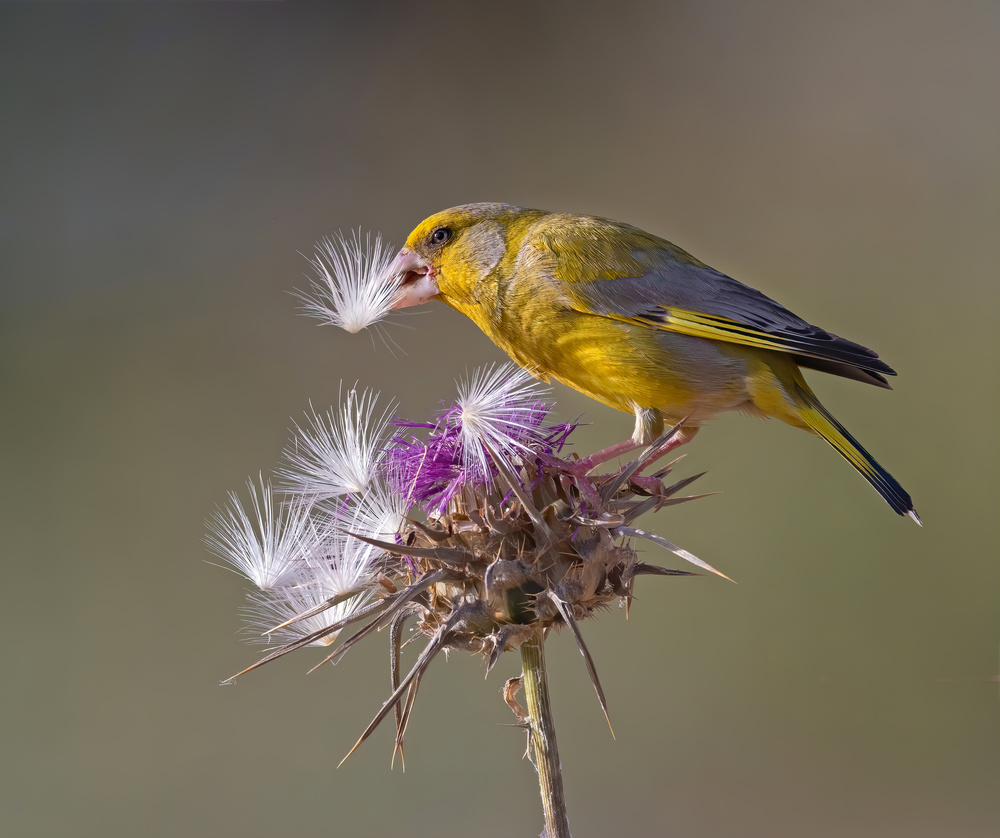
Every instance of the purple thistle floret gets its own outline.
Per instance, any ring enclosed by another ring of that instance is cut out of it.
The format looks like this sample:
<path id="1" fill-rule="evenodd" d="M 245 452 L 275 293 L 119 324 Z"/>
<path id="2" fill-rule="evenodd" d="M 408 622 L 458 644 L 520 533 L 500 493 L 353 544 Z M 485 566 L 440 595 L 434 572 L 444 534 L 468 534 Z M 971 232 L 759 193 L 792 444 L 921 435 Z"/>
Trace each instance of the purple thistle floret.
<path id="1" fill-rule="evenodd" d="M 575 422 L 571 423 L 563 423 L 547 427 L 547 432 L 543 439 L 545 446 L 549 449 L 549 453 L 558 454 L 567 443 L 569 437 L 581 423 Z"/>
<path id="2" fill-rule="evenodd" d="M 439 426 L 410 423 L 397 423 L 404 427 L 428 427 L 434 429 L 427 439 L 395 437 L 387 458 L 388 476 L 392 490 L 407 499 L 407 504 L 420 504 L 428 510 L 435 509 L 442 512 L 458 491 L 463 481 L 460 450 L 456 440 L 457 433 L 454 429 L 439 430 Z"/>
<path id="3" fill-rule="evenodd" d="M 428 430 L 426 438 L 396 436 L 386 462 L 393 488 L 412 502 L 420 504 L 428 511 L 443 513 L 461 490 L 487 488 L 494 486 L 499 474 L 497 458 L 508 472 L 516 472 L 519 462 L 550 461 L 560 450 L 577 424 L 544 425 L 552 406 L 539 396 L 534 384 L 523 371 L 506 366 L 481 372 L 467 384 L 457 400 L 439 412 L 436 423 L 422 423 L 394 420 L 396 427 Z"/>

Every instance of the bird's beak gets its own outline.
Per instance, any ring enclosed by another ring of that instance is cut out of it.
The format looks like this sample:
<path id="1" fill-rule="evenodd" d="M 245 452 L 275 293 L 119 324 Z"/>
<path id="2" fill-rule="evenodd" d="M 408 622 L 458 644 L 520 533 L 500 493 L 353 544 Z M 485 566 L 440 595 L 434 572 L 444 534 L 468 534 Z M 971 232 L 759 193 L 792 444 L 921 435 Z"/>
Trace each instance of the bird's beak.
<path id="1" fill-rule="evenodd" d="M 432 266 L 427 260 L 413 251 L 404 247 L 398 254 L 388 270 L 390 275 L 400 277 L 400 291 L 392 308 L 397 309 L 424 304 L 439 293 Z"/>

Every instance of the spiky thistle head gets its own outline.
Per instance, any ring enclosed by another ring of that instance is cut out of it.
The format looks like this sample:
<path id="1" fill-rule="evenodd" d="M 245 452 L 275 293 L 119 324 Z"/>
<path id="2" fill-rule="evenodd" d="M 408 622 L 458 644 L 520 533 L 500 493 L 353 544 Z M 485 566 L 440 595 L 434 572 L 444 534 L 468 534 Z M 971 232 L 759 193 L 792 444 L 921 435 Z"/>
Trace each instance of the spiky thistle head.
<path id="1" fill-rule="evenodd" d="M 671 465 L 647 474 L 652 464 L 681 439 L 676 427 L 628 465 L 595 475 L 592 462 L 564 458 L 558 453 L 572 427 L 544 423 L 551 408 L 538 388 L 521 375 L 492 369 L 474 375 L 462 386 L 459 399 L 430 423 L 396 423 L 407 432 L 391 441 L 387 455 L 376 463 L 377 475 L 367 489 L 311 505 L 309 531 L 292 585 L 257 602 L 257 610 L 275 619 L 287 643 L 249 669 L 308 644 L 325 643 L 350 624 L 366 616 L 372 620 L 326 656 L 333 661 L 367 634 L 388 626 L 397 667 L 404 620 L 412 619 L 429 643 L 405 679 L 394 667 L 394 692 L 358 744 L 418 681 L 433 657 L 441 649 L 462 649 L 482 653 L 492 668 L 501 654 L 552 628 L 570 627 L 583 653 L 603 707 L 603 693 L 578 624 L 617 601 L 627 606 L 639 575 L 692 575 L 641 562 L 632 544 L 637 539 L 647 539 L 705 570 L 716 571 L 693 555 L 634 525 L 642 514 L 693 499 L 678 495 L 694 478 L 663 484 Z M 397 745 L 401 740 L 411 699 L 397 721 Z M 417 505 L 430 511 L 425 521 L 413 512 Z"/>

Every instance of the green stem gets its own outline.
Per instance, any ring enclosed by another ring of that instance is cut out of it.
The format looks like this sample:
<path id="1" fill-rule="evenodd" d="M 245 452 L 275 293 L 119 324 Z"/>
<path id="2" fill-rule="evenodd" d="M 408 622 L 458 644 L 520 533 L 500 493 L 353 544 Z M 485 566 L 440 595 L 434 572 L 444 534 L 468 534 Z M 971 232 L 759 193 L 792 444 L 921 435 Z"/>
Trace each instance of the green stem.
<path id="1" fill-rule="evenodd" d="M 549 695 L 544 654 L 544 637 L 539 633 L 520 646 L 524 687 L 529 717 L 531 744 L 538 776 L 545 821 L 545 838 L 571 838 L 567 815 L 561 768 Z"/>

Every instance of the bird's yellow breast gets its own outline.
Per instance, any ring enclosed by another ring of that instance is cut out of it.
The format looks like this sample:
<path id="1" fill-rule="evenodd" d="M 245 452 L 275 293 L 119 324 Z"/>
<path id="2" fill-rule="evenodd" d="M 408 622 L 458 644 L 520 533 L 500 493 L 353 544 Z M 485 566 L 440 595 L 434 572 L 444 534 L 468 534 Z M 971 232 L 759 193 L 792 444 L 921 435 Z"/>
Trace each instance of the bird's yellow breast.
<path id="1" fill-rule="evenodd" d="M 472 294 L 443 295 L 444 301 L 470 318 L 508 355 L 539 378 L 557 380 L 618 410 L 632 412 L 637 408 L 659 408 L 672 422 L 688 416 L 694 424 L 724 410 L 735 409 L 747 401 L 745 360 L 715 342 L 650 329 L 575 310 L 569 306 L 554 284 L 520 282 L 516 273 L 508 282 L 491 281 Z"/>

